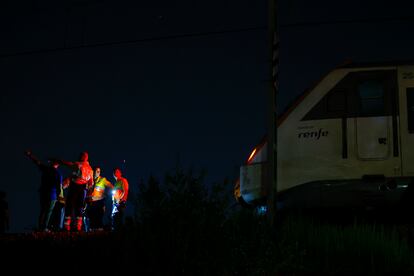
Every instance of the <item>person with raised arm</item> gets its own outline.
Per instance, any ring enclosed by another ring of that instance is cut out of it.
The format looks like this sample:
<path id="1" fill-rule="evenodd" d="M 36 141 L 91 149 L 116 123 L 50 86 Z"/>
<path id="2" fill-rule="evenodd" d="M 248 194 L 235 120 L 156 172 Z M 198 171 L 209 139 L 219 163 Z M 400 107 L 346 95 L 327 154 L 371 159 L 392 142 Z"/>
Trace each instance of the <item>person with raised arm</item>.
<path id="1" fill-rule="evenodd" d="M 48 159 L 48 165 L 42 162 L 28 150 L 24 153 L 28 158 L 34 162 L 37 166 L 41 172 L 41 183 L 39 189 L 39 194 L 40 212 L 38 218 L 38 227 L 39 231 L 49 231 L 48 227 L 50 218 L 57 200 L 61 192 L 62 186 L 62 176 L 58 170 L 59 162 L 55 159 Z"/>

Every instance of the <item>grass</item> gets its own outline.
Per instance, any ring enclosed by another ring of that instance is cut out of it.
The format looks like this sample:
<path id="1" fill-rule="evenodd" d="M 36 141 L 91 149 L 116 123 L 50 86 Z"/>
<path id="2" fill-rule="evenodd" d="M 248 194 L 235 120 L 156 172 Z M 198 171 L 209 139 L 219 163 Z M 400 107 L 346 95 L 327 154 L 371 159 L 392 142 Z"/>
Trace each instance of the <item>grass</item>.
<path id="1" fill-rule="evenodd" d="M 414 258 L 413 253 L 406 240 L 401 238 L 396 226 L 360 223 L 356 222 L 350 225 L 337 225 L 319 221 L 306 217 L 291 216 L 284 219 L 275 231 L 268 226 L 264 218 L 256 216 L 243 210 L 230 217 L 221 225 L 208 224 L 192 225 L 179 223 L 175 224 L 158 222 L 159 229 L 153 224 L 139 224 L 131 225 L 118 233 L 98 233 L 94 234 L 82 233 L 67 234 L 63 233 L 35 233 L 1 238 L 1 249 L 8 252 L 7 258 L 2 258 L 6 265 L 10 261 L 24 259 L 26 264 L 23 268 L 31 267 L 32 271 L 54 265 L 65 267 L 66 271 L 90 270 L 103 272 L 116 271 L 132 271 L 142 275 L 299 275 L 307 274 L 330 275 L 382 275 L 386 274 L 401 275 L 414 275 Z M 92 267 L 87 264 L 101 263 L 100 267 Z M 71 266 L 66 266 L 69 259 L 73 262 Z"/>
<path id="2" fill-rule="evenodd" d="M 407 240 L 401 238 L 397 226 L 384 225 L 372 223 L 368 224 L 355 222 L 351 225 L 334 225 L 317 221 L 308 218 L 290 217 L 283 223 L 279 232 L 279 249 L 286 248 L 286 255 L 292 256 L 279 264 L 279 271 L 317 272 L 329 275 L 347 275 L 352 274 L 375 275 L 391 274 L 404 275 L 414 275 L 414 256 Z"/>

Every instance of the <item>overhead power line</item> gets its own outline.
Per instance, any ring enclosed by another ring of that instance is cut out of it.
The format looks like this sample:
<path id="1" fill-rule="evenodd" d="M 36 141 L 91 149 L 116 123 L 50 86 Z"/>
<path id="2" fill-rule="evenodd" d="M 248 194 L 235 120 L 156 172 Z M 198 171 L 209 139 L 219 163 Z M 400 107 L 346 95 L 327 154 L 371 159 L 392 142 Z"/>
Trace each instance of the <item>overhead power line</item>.
<path id="1" fill-rule="evenodd" d="M 0 54 L 0 58 L 24 56 L 57 52 L 91 48 L 114 46 L 129 45 L 139 43 L 158 41 L 200 37 L 218 35 L 247 32 L 267 30 L 267 26 L 259 26 L 253 27 L 236 29 L 216 31 L 182 34 L 171 35 L 148 38 L 121 41 L 84 44 L 68 47 L 62 47 L 43 49 L 29 50 L 20 52 Z M 280 28 L 288 28 L 311 27 L 327 25 L 350 24 L 382 23 L 401 21 L 414 21 L 414 16 L 402 16 L 398 17 L 369 18 L 342 20 L 313 21 L 279 24 Z"/>
<path id="2" fill-rule="evenodd" d="M 84 44 L 76 46 L 68 47 L 59 47 L 51 49 L 42 49 L 26 51 L 19 52 L 13 53 L 0 54 L 0 58 L 22 56 L 40 54 L 80 49 L 113 46 L 126 45 L 147 42 L 178 39 L 185 38 L 199 37 L 217 35 L 236 33 L 255 31 L 262 30 L 267 30 L 266 26 L 261 27 L 256 27 L 237 29 L 229 30 L 215 31 L 195 33 L 172 35 L 162 36 L 158 37 L 138 39 L 112 42 L 107 42 L 88 44 Z"/>

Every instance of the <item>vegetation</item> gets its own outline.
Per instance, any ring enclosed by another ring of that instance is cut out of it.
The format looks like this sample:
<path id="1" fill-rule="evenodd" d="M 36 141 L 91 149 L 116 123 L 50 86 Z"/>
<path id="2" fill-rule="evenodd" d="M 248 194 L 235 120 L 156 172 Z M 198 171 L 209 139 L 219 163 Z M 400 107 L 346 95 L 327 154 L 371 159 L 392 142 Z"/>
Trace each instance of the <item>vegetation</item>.
<path id="1" fill-rule="evenodd" d="M 16 258 L 32 261 L 32 266 L 38 268 L 37 263 L 53 262 L 67 271 L 85 269 L 94 272 L 122 272 L 131 271 L 141 275 L 295 275 L 299 274 L 340 275 L 379 275 L 393 272 L 399 275 L 414 275 L 414 255 L 406 240 L 402 238 L 396 226 L 354 222 L 346 225 L 340 225 L 319 221 L 307 216 L 281 216 L 275 231 L 268 225 L 265 217 L 258 215 L 252 210 L 243 209 L 233 205 L 232 199 L 223 188 L 232 185 L 226 181 L 207 187 L 203 182 L 203 173 L 196 175 L 190 170 L 177 169 L 174 173 L 167 174 L 163 183 L 152 177 L 146 184 L 141 184 L 139 193 L 131 198 L 130 203 L 136 205 L 135 217 L 127 219 L 124 229 L 116 233 L 84 234 L 61 236 L 46 234 L 22 238 L 16 241 L 1 240 L 3 251 L 8 251 L 9 260 Z"/>
<path id="2" fill-rule="evenodd" d="M 401 238 L 396 225 L 385 225 L 355 221 L 351 224 L 340 225 L 318 220 L 308 216 L 288 215 L 281 216 L 276 231 L 269 226 L 265 217 L 258 215 L 255 211 L 238 208 L 230 208 L 233 199 L 226 197 L 226 193 L 222 188 L 230 183 L 219 183 L 208 190 L 203 183 L 203 174 L 195 175 L 191 170 L 186 172 L 178 168 L 173 174 L 167 175 L 163 184 L 152 178 L 144 185 L 136 198 L 137 209 L 133 248 L 137 254 L 134 258 L 141 260 L 147 273 L 160 274 L 166 269 L 173 274 L 210 275 L 221 275 L 308 274 L 321 273 L 325 275 L 348 275 L 353 274 L 378 275 L 391 272 L 406 275 L 414 274 L 414 255 L 406 240 Z"/>

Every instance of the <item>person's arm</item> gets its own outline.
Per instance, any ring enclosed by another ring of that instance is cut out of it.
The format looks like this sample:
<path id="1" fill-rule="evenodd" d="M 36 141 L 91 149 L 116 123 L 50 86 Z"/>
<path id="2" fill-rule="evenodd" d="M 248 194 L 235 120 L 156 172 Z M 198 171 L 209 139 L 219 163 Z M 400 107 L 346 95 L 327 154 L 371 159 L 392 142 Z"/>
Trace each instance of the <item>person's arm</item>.
<path id="1" fill-rule="evenodd" d="M 123 181 L 123 187 L 124 193 L 122 197 L 122 201 L 126 202 L 128 197 L 129 188 L 129 184 L 127 180 L 127 179 L 124 178 Z"/>
<path id="2" fill-rule="evenodd" d="M 93 188 L 94 186 L 94 182 L 93 177 L 91 177 L 86 184 L 86 187 L 88 190 Z"/>
<path id="3" fill-rule="evenodd" d="M 72 167 L 76 165 L 76 163 L 74 162 L 63 160 L 59 160 L 61 159 L 57 160 L 60 164 L 70 167 Z"/>
<path id="4" fill-rule="evenodd" d="M 42 162 L 35 156 L 34 156 L 30 150 L 26 151 L 25 150 L 25 155 L 34 163 L 39 167 L 41 167 L 42 166 Z"/>
<path id="5" fill-rule="evenodd" d="M 106 177 L 104 177 L 104 182 L 105 186 L 110 188 L 111 189 L 115 188 L 114 187 L 114 186 L 109 180 L 108 181 Z"/>
<path id="6" fill-rule="evenodd" d="M 64 178 L 62 186 L 64 190 L 65 189 L 69 187 L 71 178 L 70 177 L 66 177 L 67 178 Z"/>
<path id="7" fill-rule="evenodd" d="M 87 189 L 91 189 L 93 188 L 95 183 L 94 179 L 94 175 L 93 170 L 90 166 L 89 168 L 89 177 L 90 177 L 87 183 Z"/>

